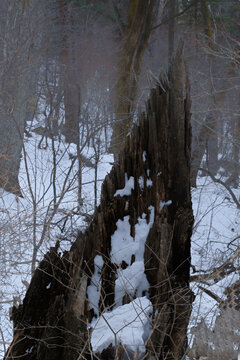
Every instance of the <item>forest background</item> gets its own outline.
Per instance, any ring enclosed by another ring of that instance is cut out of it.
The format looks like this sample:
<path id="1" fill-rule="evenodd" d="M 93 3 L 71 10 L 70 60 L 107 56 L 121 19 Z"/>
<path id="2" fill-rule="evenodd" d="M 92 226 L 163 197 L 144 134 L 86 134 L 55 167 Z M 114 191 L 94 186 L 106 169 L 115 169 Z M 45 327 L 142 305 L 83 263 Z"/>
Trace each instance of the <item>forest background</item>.
<path id="1" fill-rule="evenodd" d="M 13 335 L 8 312 L 10 307 L 21 302 L 31 277 L 44 253 L 59 239 L 61 250 L 68 249 L 79 231 L 87 226 L 99 201 L 101 182 L 122 148 L 126 137 L 139 112 L 143 110 L 150 88 L 159 83 L 159 74 L 165 72 L 180 39 L 184 40 L 184 56 L 191 86 L 192 114 L 192 193 L 195 221 L 192 243 L 192 288 L 196 296 L 190 327 L 190 335 L 199 334 L 191 343 L 192 352 L 214 356 L 224 348 L 226 359 L 235 358 L 240 348 L 238 337 L 240 320 L 239 239 L 239 160 L 240 126 L 239 110 L 240 102 L 239 79 L 239 25 L 240 1 L 174 0 L 163 1 L 111 0 L 86 1 L 76 0 L 2 0 L 0 6 L 0 130 L 0 261 L 1 283 L 0 295 L 1 317 L 1 353 L 5 352 Z"/>

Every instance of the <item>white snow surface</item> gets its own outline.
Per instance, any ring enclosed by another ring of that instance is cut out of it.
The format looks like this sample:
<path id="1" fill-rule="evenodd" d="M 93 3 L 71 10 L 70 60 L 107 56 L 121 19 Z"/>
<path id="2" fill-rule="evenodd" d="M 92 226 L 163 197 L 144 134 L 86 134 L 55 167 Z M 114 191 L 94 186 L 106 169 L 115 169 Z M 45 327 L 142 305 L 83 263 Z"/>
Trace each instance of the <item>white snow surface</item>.
<path id="1" fill-rule="evenodd" d="M 130 233 L 131 228 L 130 230 L 129 216 L 124 216 L 123 220 L 119 219 L 116 224 L 117 228 L 111 238 L 111 260 L 115 263 L 120 265 L 121 264 L 123 260 L 128 264 L 130 264 L 131 260 L 132 253 L 131 251 L 133 246 L 134 240 Z"/>
<path id="2" fill-rule="evenodd" d="M 143 176 L 140 176 L 138 181 L 140 189 L 143 190 L 144 188 L 144 180 Z"/>
<path id="3" fill-rule="evenodd" d="M 151 323 L 149 319 L 149 315 L 152 311 L 152 305 L 146 296 L 142 297 L 144 291 L 147 292 L 149 285 L 145 274 L 144 257 L 145 243 L 151 228 L 154 222 L 154 206 L 149 206 L 150 214 L 148 223 L 147 216 L 144 212 L 139 218 L 135 226 L 135 239 L 130 234 L 130 230 L 129 216 L 125 216 L 122 221 L 120 218 L 117 222 L 117 229 L 111 238 L 111 261 L 119 266 L 124 261 L 128 266 L 124 269 L 119 268 L 117 271 L 117 277 L 115 281 L 115 305 L 113 310 L 103 314 L 97 319 L 92 321 L 91 325 L 94 329 L 91 335 L 91 343 L 93 352 L 100 352 L 111 344 L 115 346 L 120 342 L 124 345 L 131 351 L 137 350 L 141 352 L 145 352 L 145 338 L 151 330 Z M 138 298 L 126 305 L 122 305 L 122 299 L 126 292 L 131 297 L 138 296 Z M 135 262 L 130 265 L 133 254 L 135 257 Z M 98 296 L 90 294 L 91 297 Z"/>
<path id="4" fill-rule="evenodd" d="M 142 157 L 143 159 L 144 164 L 146 161 L 146 154 L 147 156 L 146 151 L 143 151 Z"/>
<path id="5" fill-rule="evenodd" d="M 239 211 L 226 190 L 222 185 L 215 183 L 208 177 L 200 177 L 198 180 L 196 189 L 192 189 L 192 198 L 194 217 L 194 224 L 191 245 L 191 263 L 195 266 L 196 270 L 212 270 L 220 265 L 229 258 L 232 253 L 240 244 L 240 240 L 239 236 L 240 230 Z M 218 303 L 213 299 L 198 288 L 198 284 L 193 282 L 191 285 L 196 297 L 194 302 L 190 325 L 191 326 L 195 325 L 202 317 L 211 328 L 214 324 L 216 316 L 219 312 Z M 224 289 L 240 278 L 236 271 L 215 284 L 209 281 L 209 285 L 200 284 L 225 300 Z M 232 189 L 238 199 L 240 195 L 239 190 Z M 235 261 L 236 266 L 239 266 L 239 256 Z"/>
<path id="6" fill-rule="evenodd" d="M 160 201 L 160 210 L 161 210 L 166 206 L 168 206 L 172 204 L 172 201 L 170 200 L 166 201 Z"/>
<path id="7" fill-rule="evenodd" d="M 101 255 L 96 255 L 94 259 L 94 273 L 91 279 L 91 282 L 87 289 L 87 294 L 89 302 L 89 308 L 94 310 L 94 312 L 98 317 L 99 313 L 98 306 L 100 298 L 101 278 L 101 274 L 102 268 L 104 264 L 104 261 Z"/>
<path id="8" fill-rule="evenodd" d="M 147 187 L 151 187 L 152 185 L 152 180 L 151 179 L 147 179 Z"/>
<path id="9" fill-rule="evenodd" d="M 147 223 L 146 214 L 144 213 L 138 218 L 138 222 L 135 226 L 135 239 L 130 234 L 130 230 L 129 216 L 124 216 L 123 220 L 119 219 L 116 224 L 117 228 L 111 238 L 111 252 L 110 254 L 112 262 L 119 265 L 121 264 L 123 260 L 128 264 L 130 264 L 132 255 L 135 255 L 135 261 L 143 261 L 144 257 L 145 242 L 152 226 L 154 221 L 154 206 L 149 206 L 150 216 L 149 223 Z"/>
<path id="10" fill-rule="evenodd" d="M 143 176 L 140 176 L 138 180 L 139 186 L 142 191 L 144 188 L 144 180 Z M 146 186 L 149 187 L 153 186 L 152 185 L 152 180 L 149 178 L 147 178 L 146 182 Z"/>
<path id="11" fill-rule="evenodd" d="M 126 196 L 130 196 L 131 194 L 132 189 L 134 189 L 134 177 L 132 176 L 130 176 L 129 180 L 128 177 L 126 173 L 125 174 L 125 187 L 122 189 L 117 190 L 114 195 L 114 197 L 118 195 L 122 196 L 120 197 Z"/>
<path id="12" fill-rule="evenodd" d="M 126 292 L 132 298 L 136 293 L 137 297 L 141 297 L 144 291 L 147 291 L 149 287 L 149 283 L 146 276 L 144 262 L 142 261 L 136 261 L 125 269 L 117 269 L 117 278 L 115 284 L 115 307 L 122 305 L 122 299 Z"/>
<path id="13" fill-rule="evenodd" d="M 94 353 L 100 353 L 111 344 L 115 346 L 121 342 L 128 350 L 133 352 L 137 350 L 142 354 L 145 350 L 145 342 L 151 331 L 151 314 L 153 310 L 150 300 L 145 297 L 141 297 L 136 299 L 128 304 L 120 306 L 110 312 L 104 312 L 98 319 L 93 321 L 90 325 L 93 329 L 91 339 L 91 345 Z"/>

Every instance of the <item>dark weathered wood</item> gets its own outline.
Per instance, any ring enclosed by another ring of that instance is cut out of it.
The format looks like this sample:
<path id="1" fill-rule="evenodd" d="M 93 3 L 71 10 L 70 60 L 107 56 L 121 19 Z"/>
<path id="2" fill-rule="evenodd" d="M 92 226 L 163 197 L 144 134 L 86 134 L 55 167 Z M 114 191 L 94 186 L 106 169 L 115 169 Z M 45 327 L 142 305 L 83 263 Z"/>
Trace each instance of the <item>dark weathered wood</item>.
<path id="1" fill-rule="evenodd" d="M 79 235 L 69 252 L 58 254 L 58 245 L 47 253 L 34 275 L 22 305 L 18 309 L 14 308 L 12 316 L 15 326 L 15 336 L 5 359 L 23 356 L 28 359 L 74 360 L 79 359 L 120 359 L 124 357 L 124 350 L 120 347 L 116 356 L 114 347 L 110 347 L 97 355 L 91 354 L 87 324 L 93 318 L 93 311 L 88 308 L 87 289 L 94 271 L 94 259 L 97 254 L 103 255 L 104 263 L 101 274 L 102 280 L 99 313 L 114 306 L 114 289 L 117 265 L 111 262 L 111 237 L 116 229 L 116 222 L 126 216 L 130 217 L 131 234 L 134 238 L 136 220 L 145 213 L 149 222 L 150 213 L 149 206 L 154 207 L 154 223 L 147 237 L 144 256 L 146 276 L 150 284 L 149 297 L 153 305 L 153 331 L 146 345 L 146 359 L 182 359 L 186 348 L 186 333 L 193 297 L 189 288 L 190 242 L 193 220 L 190 191 L 190 145 L 191 141 L 190 118 L 190 104 L 188 83 L 184 76 L 184 64 L 182 60 L 180 47 L 168 74 L 161 78 L 156 88 L 152 90 L 146 108 L 146 114 L 140 115 L 139 124 L 135 126 L 126 140 L 125 149 L 120 155 L 112 170 L 103 183 L 101 201 L 96 211 L 92 222 L 85 233 Z M 134 189 L 129 196 L 114 196 L 116 190 L 125 187 L 125 175 L 134 177 Z M 145 183 L 143 189 L 139 184 L 140 175 Z M 129 297 L 126 293 L 122 302 L 129 302 Z M 153 182 L 147 185 L 149 178 Z"/>

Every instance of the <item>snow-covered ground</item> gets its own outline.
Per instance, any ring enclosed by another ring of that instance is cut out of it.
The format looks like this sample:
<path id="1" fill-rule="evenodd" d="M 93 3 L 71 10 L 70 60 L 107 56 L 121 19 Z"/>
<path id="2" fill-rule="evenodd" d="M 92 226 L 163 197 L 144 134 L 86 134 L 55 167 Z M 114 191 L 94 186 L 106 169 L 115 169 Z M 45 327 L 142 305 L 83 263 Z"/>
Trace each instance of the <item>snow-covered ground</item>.
<path id="1" fill-rule="evenodd" d="M 192 200 L 195 220 L 194 224 L 192 240 L 192 264 L 196 269 L 202 273 L 207 270 L 213 270 L 229 259 L 233 251 L 237 249 L 240 245 L 240 231 L 239 210 L 226 189 L 220 184 L 213 182 L 210 177 L 199 177 L 197 184 L 197 188 L 192 190 Z M 202 317 L 210 324 L 215 321 L 215 316 L 218 312 L 218 305 L 216 301 L 204 292 L 199 290 L 198 285 L 192 283 L 193 290 L 197 296 L 194 305 L 192 316 L 192 324 L 196 323 Z M 214 285 L 214 281 L 209 281 L 209 286 L 206 284 L 200 284 L 210 290 L 224 300 L 224 289 L 235 282 L 239 278 L 239 274 L 233 272 Z M 236 266 L 240 266 L 240 259 L 238 255 L 235 261 Z M 232 189 L 239 200 L 240 195 L 240 191 Z"/>
<path id="2" fill-rule="evenodd" d="M 19 179 L 24 198 L 19 198 L 2 190 L 0 195 L 0 269 L 1 273 L 0 308 L 1 313 L 0 356 L 4 353 L 12 335 L 12 330 L 8 312 L 14 301 L 18 303 L 23 299 L 30 277 L 34 247 L 38 247 L 37 260 L 41 259 L 46 250 L 60 238 L 62 248 L 68 248 L 74 240 L 77 232 L 86 226 L 86 215 L 92 215 L 94 199 L 94 168 L 84 166 L 82 176 L 82 204 L 79 210 L 78 187 L 78 168 L 75 145 L 68 145 L 63 142 L 48 140 L 48 148 L 39 150 L 40 136 L 33 133 L 32 137 L 25 139 L 25 155 L 22 160 Z M 98 291 L 102 262 L 101 256 L 95 259 L 95 271 L 88 292 L 96 317 L 90 325 L 93 330 L 91 340 L 93 350 L 100 351 L 111 343 L 122 341 L 131 351 L 144 352 L 144 343 L 151 328 L 149 317 L 152 311 L 151 304 L 146 297 L 140 297 L 125 306 L 117 302 L 122 296 L 122 290 L 127 288 L 130 294 L 135 291 L 139 284 L 139 275 L 146 291 L 148 284 L 144 272 L 143 254 L 144 250 L 144 242 L 154 219 L 154 209 L 150 209 L 151 217 L 149 224 L 146 223 L 145 214 L 137 221 L 134 253 L 137 261 L 132 265 L 127 260 L 132 253 L 124 251 L 118 236 L 123 237 L 125 242 L 132 250 L 132 241 L 130 235 L 128 217 L 117 223 L 117 230 L 112 236 L 112 249 L 111 256 L 114 263 L 120 263 L 123 257 L 129 266 L 124 270 L 119 270 L 116 285 L 116 305 L 114 309 L 99 316 L 96 310 L 97 299 L 100 295 Z M 200 177 L 197 188 L 192 190 L 192 197 L 195 220 L 192 242 L 192 264 L 198 272 L 213 269 L 223 263 L 240 244 L 239 211 L 227 191 L 222 185 L 214 183 L 209 177 Z M 191 320 L 192 327 L 202 318 L 206 319 L 208 324 L 212 324 L 218 311 L 217 302 L 200 290 L 197 283 L 192 283 L 192 289 L 196 295 Z M 111 168 L 112 156 L 102 152 L 98 168 L 98 197 L 102 181 Z M 210 286 L 202 284 L 220 297 L 224 297 L 223 292 L 226 286 L 237 280 L 237 274 L 231 273 L 228 277 Z M 132 188 L 132 179 L 126 179 L 126 187 L 116 192 L 116 196 L 122 196 Z M 94 162 L 94 148 L 85 146 L 81 153 Z M 239 198 L 240 192 L 235 190 L 235 195 Z M 234 260 L 239 267 L 239 258 Z"/>

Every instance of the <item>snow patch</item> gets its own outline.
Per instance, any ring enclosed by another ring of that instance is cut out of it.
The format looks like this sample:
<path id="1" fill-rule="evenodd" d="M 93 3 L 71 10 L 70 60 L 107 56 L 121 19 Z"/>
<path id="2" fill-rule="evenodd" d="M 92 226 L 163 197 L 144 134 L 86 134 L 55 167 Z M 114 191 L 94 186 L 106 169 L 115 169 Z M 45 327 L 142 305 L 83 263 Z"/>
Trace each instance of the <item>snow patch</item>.
<path id="1" fill-rule="evenodd" d="M 147 187 L 151 187 L 152 185 L 152 180 L 151 179 L 147 179 Z"/>
<path id="2" fill-rule="evenodd" d="M 98 319 L 93 321 L 90 326 L 93 330 L 91 336 L 91 345 L 94 353 L 100 353 L 110 345 L 117 346 L 121 341 L 121 344 L 125 345 L 128 350 L 133 351 L 137 350 L 141 352 L 145 352 L 145 339 L 149 336 L 151 329 L 151 321 L 150 316 L 153 310 L 151 302 L 145 296 L 140 298 L 136 299 L 130 303 L 119 307 L 110 312 L 104 312 Z"/>
<path id="3" fill-rule="evenodd" d="M 149 232 L 153 225 L 154 221 L 154 216 L 155 210 L 153 206 L 149 206 L 150 216 L 149 223 L 147 223 L 146 216 L 144 212 L 140 218 L 139 216 L 137 224 L 135 226 L 135 243 L 137 246 L 135 247 L 136 249 L 134 253 L 135 255 L 135 261 L 143 261 L 144 259 L 145 242 L 146 242 Z"/>
<path id="4" fill-rule="evenodd" d="M 31 346 L 28 350 L 27 348 L 25 352 L 29 354 L 32 353 L 32 352 L 34 348 L 34 346 Z"/>
<path id="5" fill-rule="evenodd" d="M 132 298 L 135 294 L 139 297 L 143 296 L 143 291 L 147 291 L 149 287 L 149 283 L 144 272 L 145 270 L 144 261 L 137 261 L 123 270 L 118 268 L 117 272 L 117 279 L 115 283 L 115 306 L 119 306 L 122 305 L 122 299 L 126 293 Z"/>
<path id="6" fill-rule="evenodd" d="M 139 186 L 142 191 L 144 188 L 144 180 L 143 176 L 140 176 L 138 180 Z M 152 181 L 149 177 L 146 182 L 147 187 L 151 187 L 152 185 Z"/>
<path id="7" fill-rule="evenodd" d="M 128 177 L 126 173 L 125 174 L 125 187 L 122 189 L 117 190 L 114 195 L 115 198 L 118 195 L 122 196 L 120 197 L 126 196 L 130 196 L 131 194 L 131 190 L 134 189 L 134 177 L 132 176 L 130 176 L 129 180 Z"/>
<path id="8" fill-rule="evenodd" d="M 166 201 L 167 202 L 163 201 L 160 201 L 160 210 L 161 210 L 166 206 L 168 206 L 172 204 L 172 201 L 170 200 Z"/>
<path id="9" fill-rule="evenodd" d="M 101 278 L 101 274 L 102 268 L 104 264 L 104 261 L 101 255 L 96 255 L 94 259 L 94 273 L 91 279 L 91 282 L 87 289 L 87 294 L 89 302 L 89 308 L 94 310 L 94 312 L 98 317 L 99 315 L 98 306 L 100 298 Z"/>
<path id="10" fill-rule="evenodd" d="M 144 180 L 143 176 L 140 176 L 138 181 L 140 189 L 143 190 L 144 188 Z"/>
<path id="11" fill-rule="evenodd" d="M 123 220 L 119 219 L 116 224 L 117 228 L 111 238 L 111 261 L 115 263 L 120 265 L 124 259 L 125 261 L 128 265 L 131 261 L 131 255 L 132 255 L 131 251 L 134 241 L 133 237 L 130 234 L 131 228 L 130 230 L 129 216 L 124 216 Z"/>
<path id="12" fill-rule="evenodd" d="M 142 157 L 144 164 L 146 161 L 146 151 L 143 151 Z"/>
<path id="13" fill-rule="evenodd" d="M 132 255 L 135 255 L 135 261 L 143 261 L 144 255 L 145 243 L 150 230 L 154 222 L 154 207 L 149 205 L 150 216 L 149 223 L 147 223 L 145 212 L 138 218 L 138 222 L 135 226 L 135 239 L 130 234 L 131 228 L 130 230 L 129 216 L 125 216 L 122 221 L 119 219 L 116 224 L 117 228 L 111 238 L 111 261 L 116 264 L 120 265 L 123 260 L 129 265 L 131 261 Z"/>

